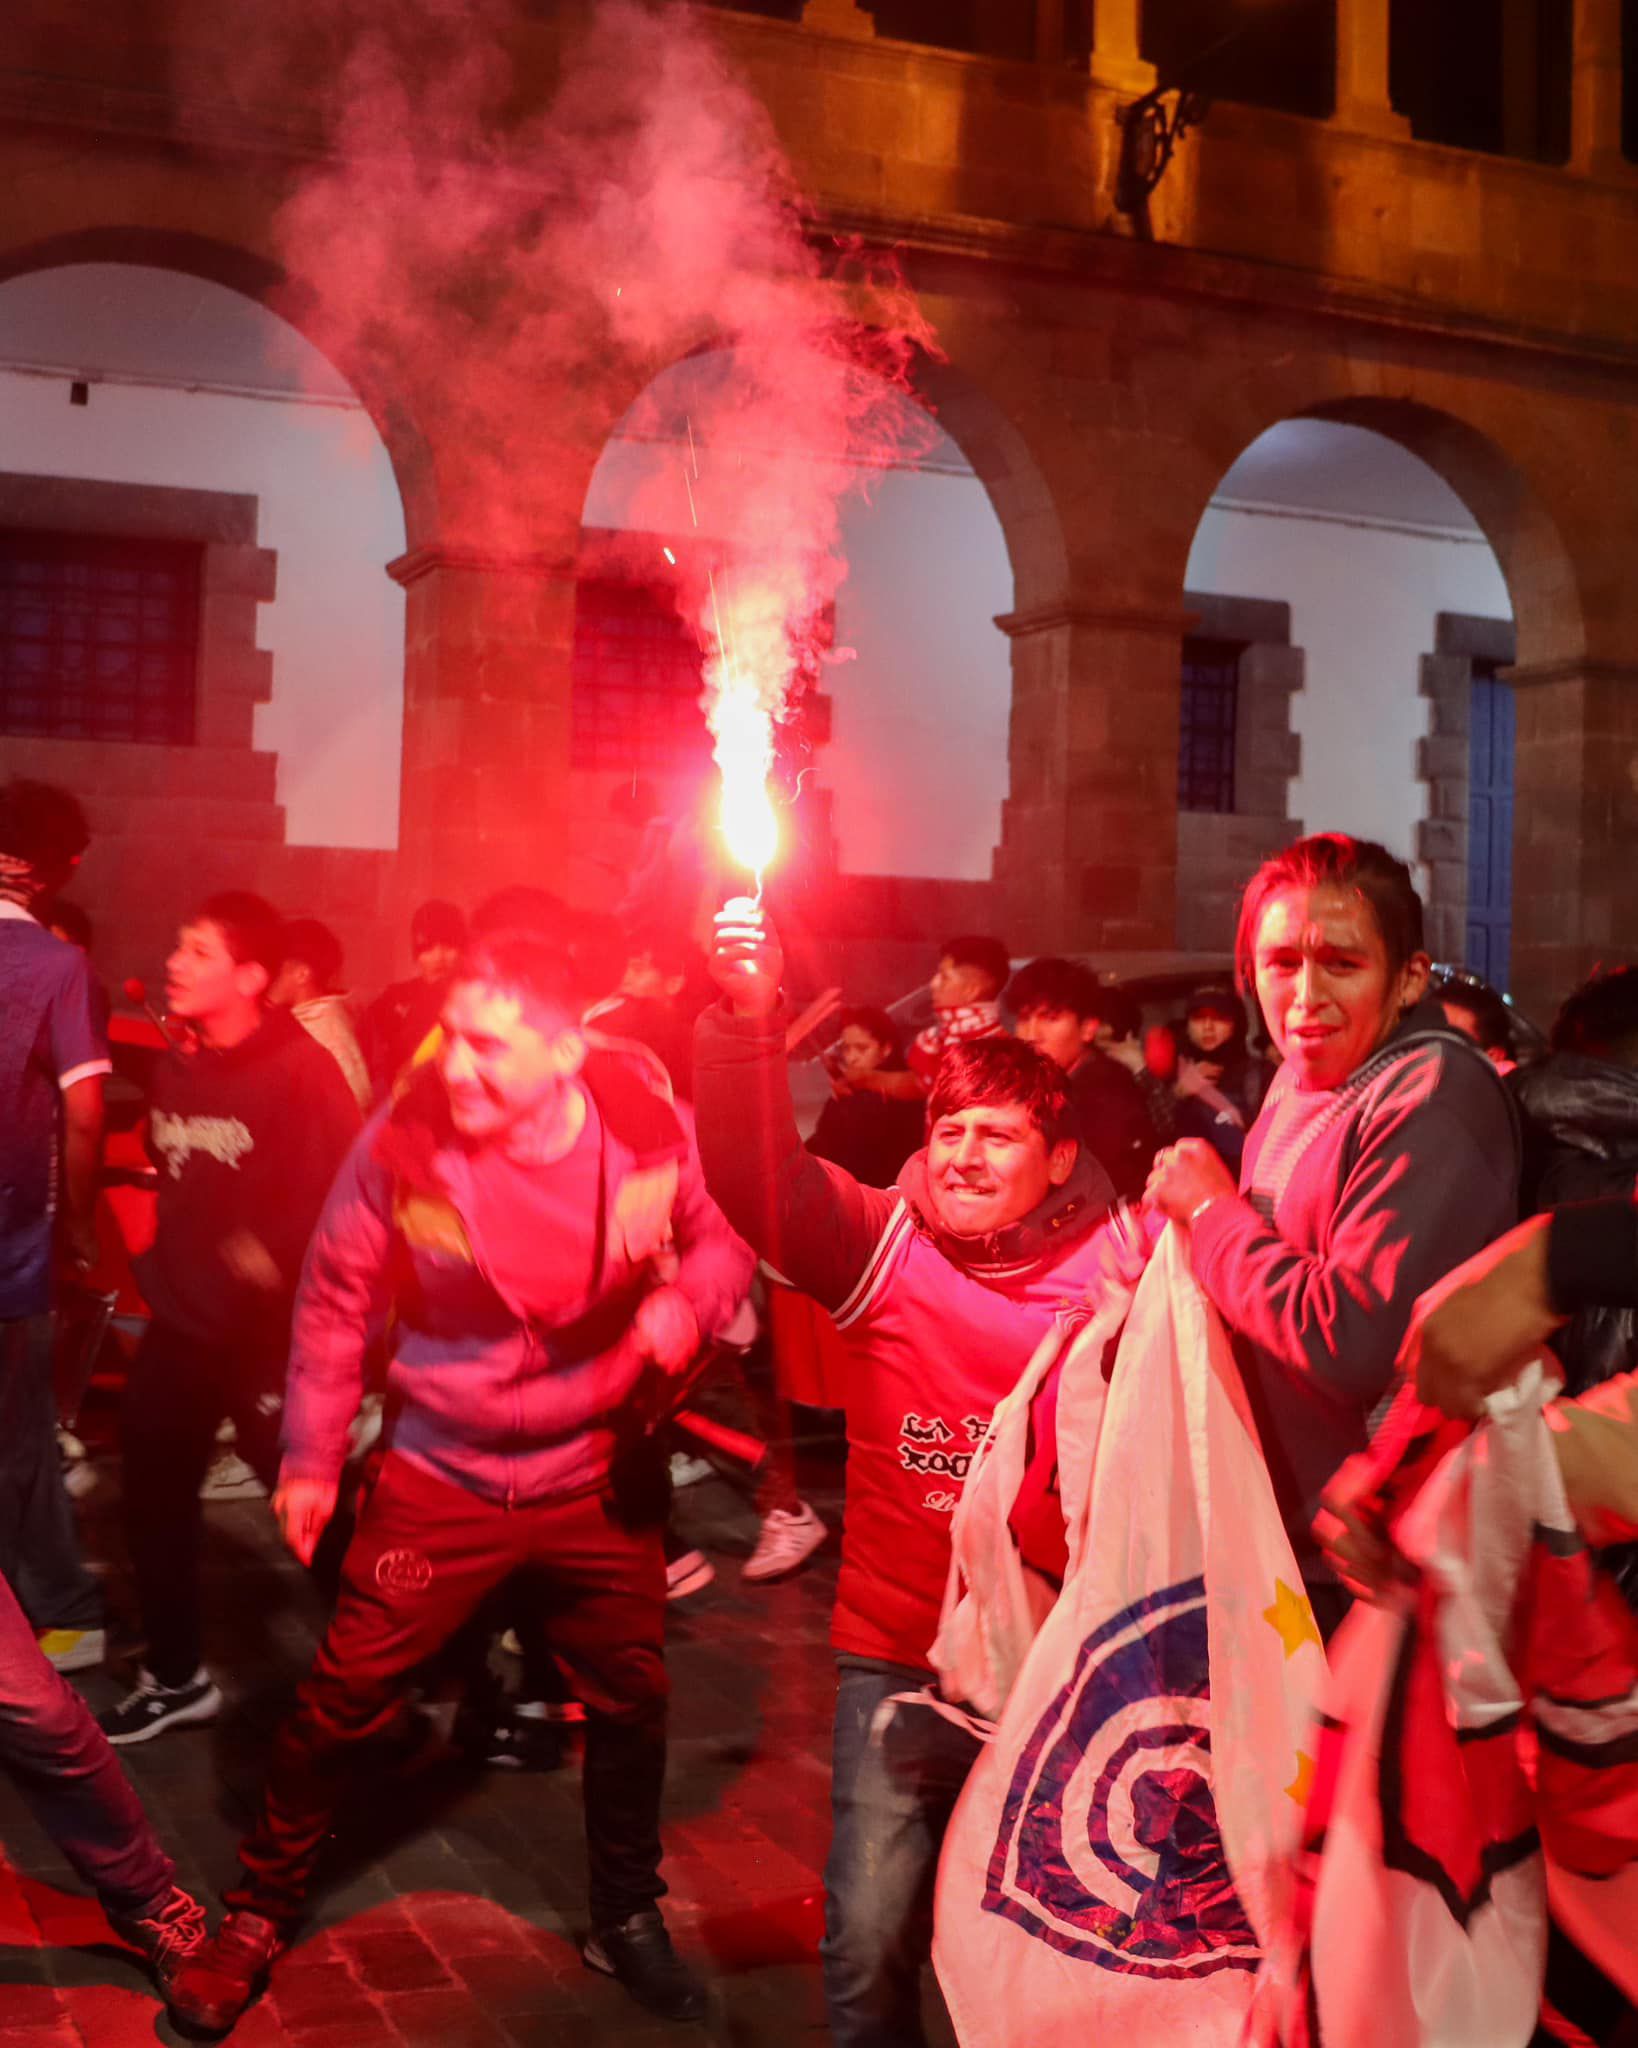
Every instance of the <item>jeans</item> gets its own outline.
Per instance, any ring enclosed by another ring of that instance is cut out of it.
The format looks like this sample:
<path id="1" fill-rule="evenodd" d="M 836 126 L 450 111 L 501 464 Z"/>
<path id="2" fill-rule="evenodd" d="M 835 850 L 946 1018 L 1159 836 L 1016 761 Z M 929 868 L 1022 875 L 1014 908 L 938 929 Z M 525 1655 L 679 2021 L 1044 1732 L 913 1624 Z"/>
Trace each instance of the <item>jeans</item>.
<path id="1" fill-rule="evenodd" d="M 925 1672 L 884 1662 L 841 1656 L 834 1730 L 832 1799 L 833 1839 L 826 1867 L 826 1931 L 821 1947 L 825 1993 L 834 2048 L 922 2048 L 925 2039 L 920 2016 L 920 1972 L 931 1951 L 933 1892 L 940 1849 L 956 1800 L 981 1747 L 976 1738 L 927 1707 L 900 1708 L 881 1736 L 871 1732 L 878 1707 L 894 1693 L 921 1691 L 929 1681 Z"/>
<path id="2" fill-rule="evenodd" d="M 101 1595 L 82 1561 L 72 1507 L 62 1484 L 56 1434 L 51 1318 L 42 1316 L 0 1321 L 0 1569 L 36 1629 L 86 1629 L 101 1626 Z"/>
<path id="3" fill-rule="evenodd" d="M 21 1791 L 40 1823 L 81 1878 L 95 1889 L 106 1909 L 141 1917 L 156 1909 L 174 1880 L 174 1867 L 160 1846 L 109 1745 L 78 1694 L 46 1659 L 9 1585 L 0 1578 L 0 1765 Z"/>
<path id="4" fill-rule="evenodd" d="M 225 1895 L 230 1909 L 253 1911 L 287 1927 L 296 1921 L 344 1792 L 358 1773 L 365 1748 L 397 1720 L 412 1671 L 458 1631 L 516 1571 L 538 1580 L 539 1600 L 513 1608 L 520 1630 L 539 1628 L 586 1712 L 584 1800 L 592 1923 L 599 1929 L 619 1925 L 663 1896 L 659 1818 L 666 1759 L 665 1572 L 656 1499 L 633 1521 L 601 1493 L 508 1506 L 487 1501 L 389 1452 L 343 1563 L 340 1600 L 313 1667 L 276 1741 L 259 1817 L 241 1848 L 242 1880 Z"/>
<path id="5" fill-rule="evenodd" d="M 239 1453 L 271 1492 L 277 1476 L 286 1355 L 282 1333 L 238 1344 L 206 1343 L 154 1322 L 143 1335 L 129 1375 L 122 1407 L 125 1525 L 151 1673 L 164 1685 L 181 1686 L 191 1679 L 202 1662 L 199 1567 L 203 1515 L 199 1495 L 223 1417 L 234 1419 Z"/>

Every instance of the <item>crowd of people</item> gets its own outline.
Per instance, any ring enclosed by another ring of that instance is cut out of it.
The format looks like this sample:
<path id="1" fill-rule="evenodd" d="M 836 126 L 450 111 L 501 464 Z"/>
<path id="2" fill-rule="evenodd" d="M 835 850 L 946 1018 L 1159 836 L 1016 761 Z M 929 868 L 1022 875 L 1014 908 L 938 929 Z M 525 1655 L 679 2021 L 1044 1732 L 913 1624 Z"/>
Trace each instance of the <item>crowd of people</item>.
<path id="1" fill-rule="evenodd" d="M 940 1844 L 977 1749 L 961 1700 L 882 1735 L 885 1703 L 930 1685 L 960 1488 L 999 1405 L 1054 1325 L 1135 1279 L 1169 1225 L 1228 1333 L 1314 1623 L 1327 1640 L 1392 1565 L 1388 1533 L 1349 1481 L 1400 1374 L 1464 1416 L 1550 1340 L 1566 1387 L 1555 1426 L 1571 1498 L 1610 1573 L 1635 1586 L 1638 1495 L 1638 968 L 1600 974 L 1564 1002 L 1546 1056 L 1522 1063 L 1507 1009 L 1462 976 L 1433 981 L 1411 873 L 1383 848 L 1331 834 L 1298 841 L 1248 881 L 1229 976 L 1201 981 L 1174 1017 L 1157 1020 L 1075 958 L 1014 963 L 993 935 L 952 937 L 929 963 L 933 1022 L 906 1044 L 891 1013 L 829 996 L 794 1016 L 773 919 L 738 901 L 701 946 L 673 928 L 608 933 L 522 883 L 472 908 L 423 903 L 410 927 L 415 972 L 363 1007 L 346 996 L 336 936 L 238 890 L 187 907 L 165 973 L 165 1051 L 146 1103 L 157 1222 L 135 1269 L 150 1316 L 125 1380 L 120 1433 L 125 1536 L 144 1660 L 129 1693 L 95 1722 L 66 1678 L 106 1655 L 105 1621 L 58 1465 L 52 1326 L 61 1276 L 94 1267 L 108 1016 L 68 889 L 89 833 L 71 795 L 15 781 L 0 798 L 0 1495 L 0 1758 L 188 2026 L 228 2031 L 299 1930 L 349 1771 L 403 1723 L 412 1686 L 437 1662 L 466 1674 L 482 1755 L 517 1763 L 541 1729 L 583 1721 L 589 1965 L 667 2019 L 701 2017 L 706 1989 L 665 1928 L 661 1814 L 666 1748 L 665 1610 L 715 1569 L 669 1530 L 669 1492 L 705 1446 L 750 1439 L 758 1540 L 742 1575 L 755 1585 L 804 1569 L 830 1533 L 801 1493 L 768 1361 L 803 1303 L 807 1390 L 843 1411 L 848 1457 L 833 1635 L 838 1670 L 822 1969 L 833 2040 L 847 2048 L 915 2048 Z M 220 1926 L 179 1886 L 114 1754 L 221 1712 L 200 1610 L 201 1488 L 225 1420 L 330 1619 L 280 1736 Z M 1012 1531 L 1041 1584 L 1062 1585 L 1067 1559 L 1051 1376 L 1037 1393 Z M 1552 2002 L 1571 2039 L 1617 2040 L 1631 2009 L 1586 1957 L 1559 1958 Z M 822 1043 L 831 1096 L 806 1135 L 792 1106 L 790 1059 Z M 521 1703 L 500 1707 L 486 1682 L 490 1642 L 509 1630 L 522 1656 Z M 749 1432 L 713 1427 L 704 1389 L 732 1399 Z"/>

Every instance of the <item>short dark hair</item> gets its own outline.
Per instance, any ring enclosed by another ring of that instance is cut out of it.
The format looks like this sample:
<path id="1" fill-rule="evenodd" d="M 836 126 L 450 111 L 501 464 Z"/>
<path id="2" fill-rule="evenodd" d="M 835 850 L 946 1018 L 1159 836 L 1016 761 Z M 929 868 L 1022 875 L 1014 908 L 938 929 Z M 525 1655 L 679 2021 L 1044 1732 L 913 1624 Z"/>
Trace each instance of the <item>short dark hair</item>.
<path id="1" fill-rule="evenodd" d="M 91 950 L 93 943 L 93 927 L 91 918 L 81 905 L 67 899 L 57 898 L 37 910 L 37 919 L 49 929 L 55 929 L 71 942 L 86 952 Z"/>
<path id="2" fill-rule="evenodd" d="M 1099 1023 L 1108 1030 L 1113 1041 L 1119 1043 L 1136 1036 L 1142 1031 L 1142 1012 L 1137 1000 L 1126 990 L 1116 985 L 1101 985 Z"/>
<path id="3" fill-rule="evenodd" d="M 184 925 L 208 923 L 216 926 L 234 963 L 262 965 L 270 983 L 276 976 L 283 959 L 283 922 L 277 910 L 261 896 L 247 890 L 228 890 L 209 896 L 184 918 Z"/>
<path id="4" fill-rule="evenodd" d="M 285 962 L 295 961 L 307 966 L 322 989 L 327 992 L 336 988 L 341 980 L 344 955 L 341 942 L 333 931 L 319 920 L 304 918 L 287 921 L 284 927 L 282 952 Z"/>
<path id="5" fill-rule="evenodd" d="M 471 922 L 471 936 L 475 941 L 517 932 L 553 940 L 562 940 L 572 924 L 571 912 L 558 896 L 535 885 L 514 883 L 494 891 L 475 908 Z"/>
<path id="6" fill-rule="evenodd" d="M 510 992 L 571 1024 L 578 1024 L 581 1009 L 578 972 L 572 955 L 566 947 L 537 933 L 512 930 L 473 940 L 461 957 L 453 978 L 455 982 L 481 982 Z"/>
<path id="7" fill-rule="evenodd" d="M 1008 992 L 1009 1006 L 1020 1019 L 1039 1012 L 1069 1012 L 1082 1022 L 1103 1018 L 1103 992 L 1093 971 L 1081 963 L 1054 955 L 1031 961 L 1012 978 Z"/>
<path id="8" fill-rule="evenodd" d="M 884 1065 L 890 1068 L 902 1068 L 904 1064 L 903 1042 L 899 1028 L 887 1010 L 878 1007 L 862 1005 L 845 1007 L 838 1015 L 837 1034 L 849 1028 L 861 1029 L 886 1049 L 887 1055 Z"/>
<path id="9" fill-rule="evenodd" d="M 461 947 L 465 944 L 467 935 L 466 920 L 458 905 L 443 899 L 430 899 L 417 907 L 413 914 L 410 927 L 412 952 L 418 954 L 435 946 Z"/>
<path id="10" fill-rule="evenodd" d="M 52 784 L 16 777 L 0 788 L 0 852 L 23 862 L 46 887 L 64 880 L 90 843 L 90 831 L 81 806 L 72 794 Z"/>
<path id="11" fill-rule="evenodd" d="M 940 949 L 939 959 L 949 958 L 955 965 L 975 967 L 991 981 L 993 997 L 999 997 L 1006 987 L 1010 973 L 1010 955 L 1005 943 L 992 936 L 969 934 L 955 937 L 944 942 Z"/>
<path id="12" fill-rule="evenodd" d="M 644 926 L 631 933 L 627 951 L 627 961 L 643 956 L 648 957 L 657 971 L 664 975 L 680 975 L 687 979 L 696 971 L 701 959 L 700 950 L 687 932 L 668 926 Z"/>
<path id="13" fill-rule="evenodd" d="M 981 1105 L 1024 1106 L 1049 1146 L 1070 1135 L 1070 1102 L 1060 1068 L 1033 1047 L 1009 1036 L 957 1041 L 949 1046 L 940 1062 L 928 1106 L 928 1128 L 949 1114 Z"/>
<path id="14" fill-rule="evenodd" d="M 1235 945 L 1235 977 L 1242 991 L 1255 988 L 1255 942 L 1263 913 L 1274 896 L 1288 887 L 1310 888 L 1334 886 L 1356 890 L 1368 904 L 1385 945 L 1391 974 L 1401 972 L 1413 956 L 1425 950 L 1422 903 L 1406 865 L 1378 843 L 1330 832 L 1301 839 L 1266 860 L 1247 883 L 1241 902 Z"/>
<path id="15" fill-rule="evenodd" d="M 1625 1064 L 1638 1064 L 1638 967 L 1622 966 L 1592 975 L 1575 989 L 1562 1005 L 1551 1029 L 1550 1043 L 1553 1053 L 1575 1053 Z M 1466 1000 L 1459 993 L 1452 1000 Z"/>

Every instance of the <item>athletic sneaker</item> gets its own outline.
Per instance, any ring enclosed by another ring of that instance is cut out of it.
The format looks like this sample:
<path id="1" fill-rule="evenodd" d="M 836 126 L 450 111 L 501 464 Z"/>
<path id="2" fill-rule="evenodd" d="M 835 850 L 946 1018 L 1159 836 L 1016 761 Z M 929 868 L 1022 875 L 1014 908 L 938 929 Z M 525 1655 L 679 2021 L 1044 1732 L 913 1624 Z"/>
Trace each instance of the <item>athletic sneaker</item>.
<path id="1" fill-rule="evenodd" d="M 204 1501 L 217 1501 L 265 1497 L 267 1490 L 250 1465 L 230 1448 L 218 1451 L 200 1487 L 199 1498 Z"/>
<path id="2" fill-rule="evenodd" d="M 204 1668 L 200 1667 L 193 1679 L 178 1688 L 161 1685 L 146 1668 L 139 1669 L 137 1685 L 121 1701 L 98 1717 L 98 1724 L 111 1744 L 120 1746 L 144 1742 L 172 1727 L 212 1722 L 222 1710 L 222 1696 Z"/>
<path id="3" fill-rule="evenodd" d="M 650 1907 L 633 1915 L 621 1925 L 595 1929 L 583 1940 L 582 1957 L 588 1968 L 615 1978 L 639 2004 L 669 2020 L 688 2021 L 704 2018 L 708 2006 L 704 1985 L 676 1953 L 660 1912 Z"/>
<path id="4" fill-rule="evenodd" d="M 799 1502 L 796 1511 L 774 1509 L 763 1519 L 756 1547 L 742 1568 L 742 1580 L 754 1583 L 766 1583 L 797 1573 L 824 1543 L 828 1533 L 824 1522 L 806 1502 Z"/>
<path id="5" fill-rule="evenodd" d="M 715 1577 L 714 1567 L 701 1551 L 690 1548 L 666 1559 L 667 1600 L 679 1600 L 697 1593 L 712 1583 Z"/>
<path id="6" fill-rule="evenodd" d="M 173 1884 L 151 1913 L 145 1916 L 125 1915 L 109 1909 L 105 1916 L 116 1935 L 149 1959 L 158 1986 L 168 2003 L 174 1979 L 184 1963 L 196 1954 L 207 1938 L 206 1910 L 187 1892 Z"/>
<path id="7" fill-rule="evenodd" d="M 106 1633 L 101 1627 L 85 1629 L 49 1629 L 38 1632 L 36 1638 L 42 1651 L 58 1672 L 66 1674 L 101 1666 L 106 1655 Z"/>
<path id="8" fill-rule="evenodd" d="M 277 1925 L 265 1917 L 245 1911 L 230 1911 L 215 1934 L 206 1938 L 176 1973 L 167 2000 L 173 2018 L 182 2028 L 217 2036 L 228 2032 L 263 1985 L 285 1945 Z"/>

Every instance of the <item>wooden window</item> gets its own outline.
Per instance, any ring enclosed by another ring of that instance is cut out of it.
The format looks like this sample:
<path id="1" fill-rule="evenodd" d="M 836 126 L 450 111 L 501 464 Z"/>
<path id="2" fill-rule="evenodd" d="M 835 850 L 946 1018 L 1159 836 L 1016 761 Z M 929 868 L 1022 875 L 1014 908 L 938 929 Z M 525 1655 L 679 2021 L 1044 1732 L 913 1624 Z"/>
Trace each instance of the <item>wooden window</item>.
<path id="1" fill-rule="evenodd" d="M 1245 647 L 1239 642 L 1192 636 L 1185 638 L 1182 666 L 1178 801 L 1181 810 L 1230 814 L 1235 808 L 1235 762 L 1239 663 Z"/>
<path id="2" fill-rule="evenodd" d="M 0 730 L 13 735 L 179 744 L 192 743 L 196 726 L 201 547 L 194 543 L 0 528 Z"/>

